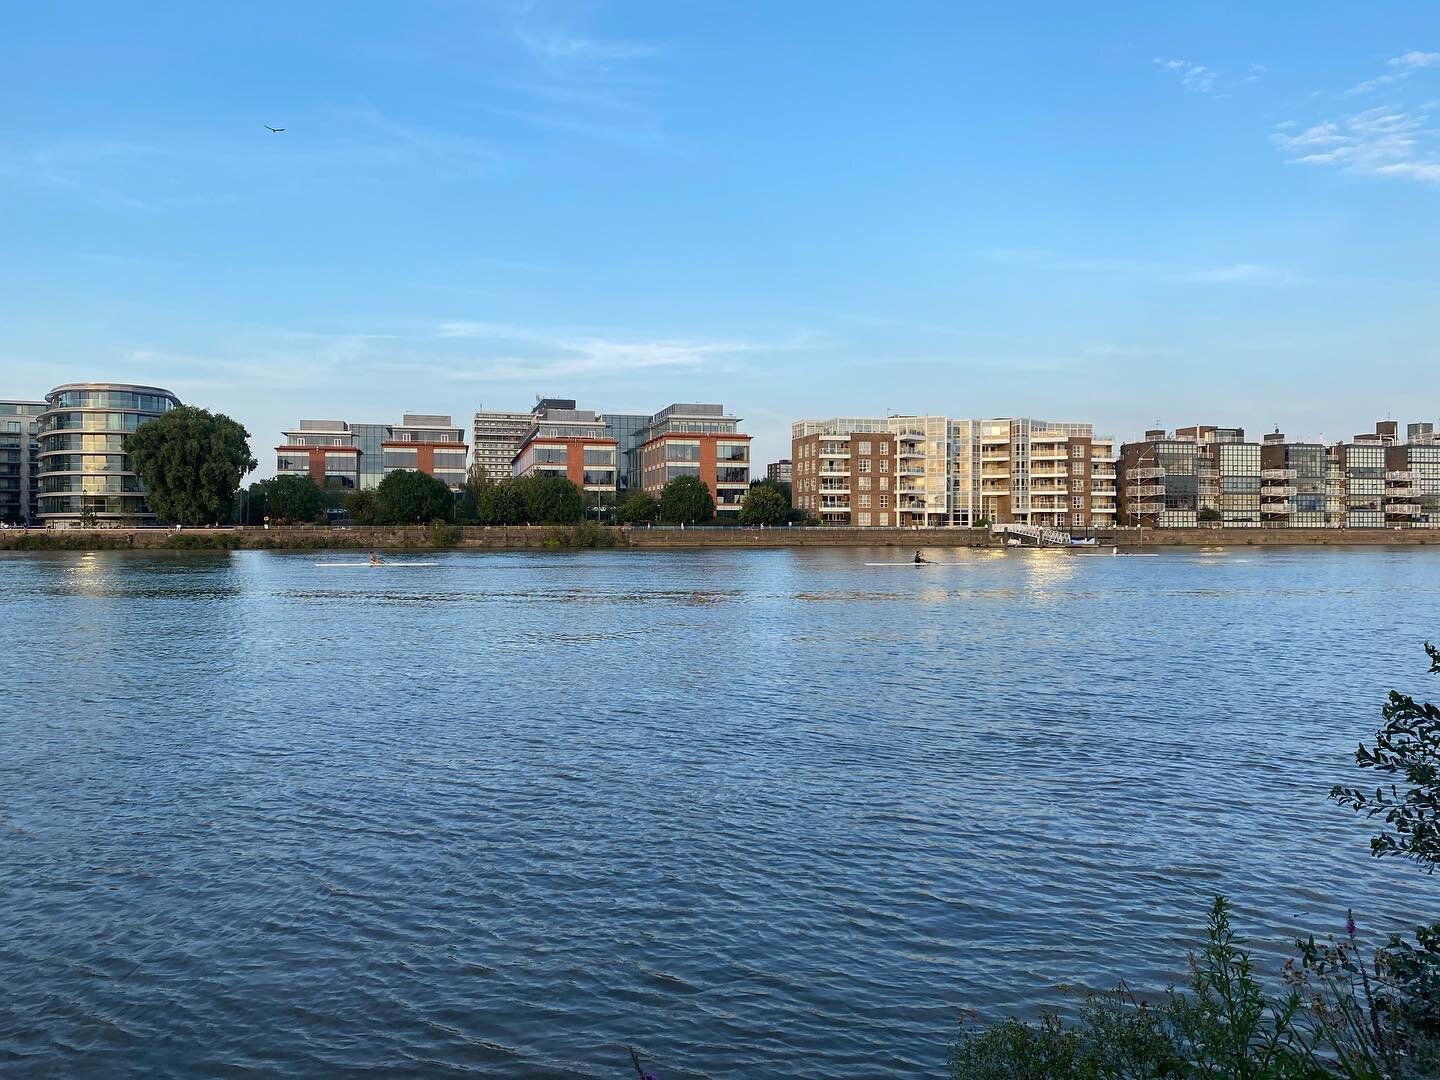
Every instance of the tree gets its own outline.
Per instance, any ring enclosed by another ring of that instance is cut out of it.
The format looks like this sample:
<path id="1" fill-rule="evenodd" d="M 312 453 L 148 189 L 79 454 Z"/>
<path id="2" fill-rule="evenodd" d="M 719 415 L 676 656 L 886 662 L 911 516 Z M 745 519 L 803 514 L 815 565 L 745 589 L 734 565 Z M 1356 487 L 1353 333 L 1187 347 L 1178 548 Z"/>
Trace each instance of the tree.
<path id="1" fill-rule="evenodd" d="M 786 502 L 787 506 L 793 503 L 791 486 L 789 482 L 766 478 L 755 479 L 750 486 L 750 491 L 764 487 L 772 488 L 781 494 Z"/>
<path id="2" fill-rule="evenodd" d="M 741 525 L 781 525 L 788 519 L 791 507 L 788 502 L 776 487 L 767 485 L 751 486 L 740 509 L 739 520 Z"/>
<path id="3" fill-rule="evenodd" d="M 453 518 L 455 498 L 449 487 L 442 481 L 425 473 L 414 470 L 398 470 L 388 474 L 382 479 L 375 492 L 377 520 L 381 524 L 419 524 L 438 520 L 448 522 Z"/>
<path id="4" fill-rule="evenodd" d="M 1372 795 L 1368 790 L 1334 785 L 1329 798 L 1370 818 L 1382 817 L 1388 827 L 1371 839 L 1371 853 L 1377 857 L 1404 857 L 1419 863 L 1428 874 L 1440 866 L 1440 705 L 1416 702 L 1411 696 L 1392 691 L 1381 713 L 1386 723 L 1378 734 L 1373 749 L 1360 745 L 1356 753 L 1357 765 L 1390 779 L 1389 785 L 1377 785 Z M 1440 673 L 1440 650 L 1427 643 L 1425 649 L 1431 661 L 1430 674 Z M 1397 778 L 1406 786 L 1403 792 L 1396 782 Z"/>
<path id="5" fill-rule="evenodd" d="M 1211 507 L 1204 507 L 1199 510 L 1197 514 L 1197 521 L 1206 523 L 1219 522 L 1223 521 L 1223 516 L 1218 509 Z"/>
<path id="6" fill-rule="evenodd" d="M 346 511 L 355 524 L 368 526 L 378 524 L 378 509 L 375 491 L 370 489 L 361 489 L 347 494 L 343 504 Z"/>
<path id="7" fill-rule="evenodd" d="M 144 483 L 148 508 L 162 520 L 187 525 L 201 525 L 231 519 L 232 505 L 243 476 L 258 466 L 249 449 L 247 429 L 229 417 L 192 406 L 182 406 L 141 424 L 124 440 L 131 467 Z"/>
<path id="8" fill-rule="evenodd" d="M 660 502 L 651 495 L 642 491 L 636 491 L 629 494 L 617 509 L 617 520 L 623 524 L 647 524 L 658 520 L 660 512 Z"/>
<path id="9" fill-rule="evenodd" d="M 660 516 L 665 522 L 675 524 L 691 524 L 708 522 L 713 519 L 715 511 L 714 500 L 707 486 L 695 476 L 680 476 L 668 482 L 662 489 L 660 499 Z"/>
<path id="10" fill-rule="evenodd" d="M 524 504 L 524 519 L 527 523 L 546 524 L 569 524 L 581 520 L 584 510 L 583 501 L 578 487 L 566 477 L 554 475 L 533 475 L 516 480 L 515 485 L 519 490 Z"/>
<path id="11" fill-rule="evenodd" d="M 325 494 L 306 476 L 290 474 L 279 476 L 251 487 L 252 493 L 257 488 L 261 489 L 262 513 L 275 523 L 313 523 L 323 515 L 326 505 Z"/>
<path id="12" fill-rule="evenodd" d="M 523 524 L 526 519 L 525 501 L 518 481 L 510 480 L 500 482 L 482 491 L 477 500 L 477 517 L 480 523 L 486 525 L 506 525 Z"/>

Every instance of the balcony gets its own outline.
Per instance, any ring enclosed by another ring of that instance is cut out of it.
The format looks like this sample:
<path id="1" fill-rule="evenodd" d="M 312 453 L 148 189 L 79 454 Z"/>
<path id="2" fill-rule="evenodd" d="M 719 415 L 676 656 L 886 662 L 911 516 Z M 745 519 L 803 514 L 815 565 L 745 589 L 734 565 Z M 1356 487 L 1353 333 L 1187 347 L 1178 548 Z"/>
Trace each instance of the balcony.
<path id="1" fill-rule="evenodd" d="M 1152 485 L 1138 485 L 1127 487 L 1126 494 L 1128 499 L 1145 499 L 1165 495 L 1165 485 Z"/>
<path id="2" fill-rule="evenodd" d="M 1261 492 L 1262 498 L 1283 498 L 1287 499 L 1294 496 L 1297 492 L 1296 488 L 1292 486 L 1280 485 L 1276 485 L 1268 483 L 1262 483 Z"/>
<path id="3" fill-rule="evenodd" d="M 979 458 L 982 463 L 989 462 L 1000 462 L 1009 460 L 1010 456 L 1009 451 L 982 451 Z"/>
<path id="4" fill-rule="evenodd" d="M 849 496 L 850 492 L 850 488 L 848 483 L 839 483 L 831 481 L 829 482 L 824 482 L 819 486 L 819 490 L 822 494 L 841 495 Z"/>
<path id="5" fill-rule="evenodd" d="M 1384 478 L 1389 482 L 1410 483 L 1415 479 L 1413 471 L 1405 471 L 1387 471 Z"/>
<path id="6" fill-rule="evenodd" d="M 1132 502 L 1127 507 L 1127 513 L 1134 514 L 1157 514 L 1163 511 L 1163 503 L 1159 502 Z"/>
<path id="7" fill-rule="evenodd" d="M 1283 502 L 1261 503 L 1261 514 L 1287 515 L 1295 512 L 1295 507 L 1293 503 L 1288 501 Z"/>
<path id="8" fill-rule="evenodd" d="M 844 477 L 848 478 L 850 474 L 848 468 L 822 463 L 817 475 L 821 477 Z"/>
<path id="9" fill-rule="evenodd" d="M 1420 515 L 1420 508 L 1419 504 L 1411 503 L 1391 503 L 1386 505 L 1384 511 L 1387 516 L 1404 517 L 1411 517 Z"/>
<path id="10" fill-rule="evenodd" d="M 1165 470 L 1160 468 L 1134 468 L 1125 470 L 1125 475 L 1129 478 L 1139 480 L 1163 478 L 1166 474 Z"/>
<path id="11" fill-rule="evenodd" d="M 922 477 L 926 475 L 923 465 L 901 464 L 897 471 L 899 476 L 918 477 Z"/>
<path id="12" fill-rule="evenodd" d="M 1275 480 L 1279 481 L 1284 480 L 1292 480 L 1296 478 L 1298 472 L 1294 469 L 1270 469 L 1261 471 L 1261 477 L 1262 481 Z"/>
<path id="13" fill-rule="evenodd" d="M 1384 491 L 1385 498 L 1408 498 L 1415 494 L 1413 487 L 1409 484 L 1393 484 L 1386 487 Z"/>
<path id="14" fill-rule="evenodd" d="M 924 451 L 915 446 L 907 446 L 903 444 L 898 449 L 898 457 L 903 458 L 925 458 Z"/>

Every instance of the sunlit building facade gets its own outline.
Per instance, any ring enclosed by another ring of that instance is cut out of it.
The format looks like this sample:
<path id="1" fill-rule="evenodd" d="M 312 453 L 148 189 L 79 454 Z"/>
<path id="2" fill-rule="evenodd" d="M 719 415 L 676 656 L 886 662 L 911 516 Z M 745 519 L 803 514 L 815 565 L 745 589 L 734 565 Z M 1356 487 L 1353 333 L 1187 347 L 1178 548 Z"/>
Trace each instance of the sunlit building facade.
<path id="1" fill-rule="evenodd" d="M 739 432 L 739 418 L 727 414 L 721 404 L 675 403 L 655 414 L 639 436 L 640 482 L 644 491 L 658 498 L 667 483 L 681 476 L 694 476 L 705 484 L 715 502 L 717 521 L 736 520 L 750 481 L 750 436 Z"/>
<path id="2" fill-rule="evenodd" d="M 161 388 L 131 384 L 85 383 L 61 385 L 46 395 L 46 410 L 38 416 L 37 517 L 46 524 L 107 523 L 143 524 L 156 520 L 146 504 L 143 484 L 132 468 L 124 447 L 126 436 L 148 421 L 182 404 L 172 392 Z"/>

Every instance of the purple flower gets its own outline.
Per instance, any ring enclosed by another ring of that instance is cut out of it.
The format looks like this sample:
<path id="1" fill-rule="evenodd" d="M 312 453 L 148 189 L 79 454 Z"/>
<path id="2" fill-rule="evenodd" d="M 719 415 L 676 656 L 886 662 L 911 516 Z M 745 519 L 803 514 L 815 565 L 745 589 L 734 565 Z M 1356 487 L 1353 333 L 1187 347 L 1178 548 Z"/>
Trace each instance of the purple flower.
<path id="1" fill-rule="evenodd" d="M 1353 916 L 1353 910 L 1347 910 L 1347 917 L 1345 925 L 1346 932 L 1349 937 L 1353 939 L 1356 934 L 1356 925 Z"/>
<path id="2" fill-rule="evenodd" d="M 658 1078 L 653 1074 L 647 1071 L 642 1073 L 642 1080 L 658 1080 Z"/>

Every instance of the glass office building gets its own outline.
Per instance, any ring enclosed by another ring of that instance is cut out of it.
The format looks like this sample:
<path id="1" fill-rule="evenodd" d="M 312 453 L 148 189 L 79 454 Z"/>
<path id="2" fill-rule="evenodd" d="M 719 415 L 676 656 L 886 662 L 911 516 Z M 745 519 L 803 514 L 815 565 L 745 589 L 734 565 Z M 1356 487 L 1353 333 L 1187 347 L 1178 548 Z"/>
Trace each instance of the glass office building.
<path id="1" fill-rule="evenodd" d="M 38 418 L 38 517 L 47 524 L 73 524 L 92 519 L 98 522 L 145 523 L 156 520 L 146 504 L 143 484 L 131 468 L 125 449 L 125 437 L 143 423 L 181 405 L 179 398 L 162 388 L 125 384 L 85 383 L 60 386 L 46 395 L 46 409 Z"/>

